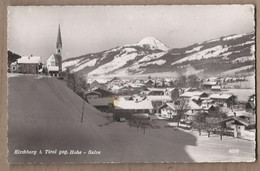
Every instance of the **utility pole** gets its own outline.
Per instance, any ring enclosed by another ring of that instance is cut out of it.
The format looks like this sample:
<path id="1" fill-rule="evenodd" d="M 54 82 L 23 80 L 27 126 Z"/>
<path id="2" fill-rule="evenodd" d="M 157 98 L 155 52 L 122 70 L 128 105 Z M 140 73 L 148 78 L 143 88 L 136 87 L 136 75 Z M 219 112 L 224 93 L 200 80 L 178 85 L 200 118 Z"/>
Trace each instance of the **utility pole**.
<path id="1" fill-rule="evenodd" d="M 83 97 L 83 101 L 82 112 L 81 123 L 83 123 L 84 111 L 85 99 Z"/>

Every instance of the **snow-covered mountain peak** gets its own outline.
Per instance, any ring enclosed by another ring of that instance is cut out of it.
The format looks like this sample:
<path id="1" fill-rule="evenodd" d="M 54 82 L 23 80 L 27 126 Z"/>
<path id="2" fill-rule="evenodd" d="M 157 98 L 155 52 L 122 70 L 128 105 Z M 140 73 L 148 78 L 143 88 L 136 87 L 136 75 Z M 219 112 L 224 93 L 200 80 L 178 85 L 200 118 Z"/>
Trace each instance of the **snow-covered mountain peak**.
<path id="1" fill-rule="evenodd" d="M 139 41 L 136 45 L 142 46 L 145 47 L 149 47 L 151 49 L 158 49 L 163 51 L 167 51 L 170 49 L 161 42 L 155 38 L 153 37 L 147 37 Z"/>

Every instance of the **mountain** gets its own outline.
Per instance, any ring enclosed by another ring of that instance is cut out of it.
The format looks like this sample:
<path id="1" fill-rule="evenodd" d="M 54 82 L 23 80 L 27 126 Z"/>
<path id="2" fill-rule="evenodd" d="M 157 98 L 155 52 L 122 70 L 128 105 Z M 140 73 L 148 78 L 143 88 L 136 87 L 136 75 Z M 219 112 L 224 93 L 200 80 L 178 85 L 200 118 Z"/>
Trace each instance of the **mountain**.
<path id="1" fill-rule="evenodd" d="M 144 47 L 146 47 L 152 49 L 159 49 L 163 51 L 168 51 L 169 49 L 168 47 L 163 44 L 163 43 L 153 37 L 147 37 L 143 39 L 136 44 L 137 45 Z"/>
<path id="2" fill-rule="evenodd" d="M 145 38 L 135 44 L 122 46 L 107 50 L 102 52 L 89 54 L 73 58 L 70 58 L 63 61 L 63 65 L 64 69 L 69 68 L 71 72 L 79 72 L 90 76 L 107 75 L 116 75 L 127 76 L 135 74 L 171 73 L 190 74 L 212 75 L 221 74 L 230 74 L 254 71 L 255 59 L 255 32 L 245 34 L 239 34 L 226 36 L 211 40 L 198 43 L 182 48 L 178 48 L 170 49 L 156 38 L 150 37 Z"/>

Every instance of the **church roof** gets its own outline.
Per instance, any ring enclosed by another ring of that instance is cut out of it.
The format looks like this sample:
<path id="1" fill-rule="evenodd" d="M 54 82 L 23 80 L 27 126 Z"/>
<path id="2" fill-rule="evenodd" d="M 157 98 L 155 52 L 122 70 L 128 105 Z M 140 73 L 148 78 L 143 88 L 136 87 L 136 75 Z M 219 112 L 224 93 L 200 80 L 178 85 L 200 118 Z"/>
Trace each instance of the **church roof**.
<path id="1" fill-rule="evenodd" d="M 56 45 L 56 48 L 62 47 L 62 41 L 61 37 L 60 24 L 59 26 L 58 33 Z"/>

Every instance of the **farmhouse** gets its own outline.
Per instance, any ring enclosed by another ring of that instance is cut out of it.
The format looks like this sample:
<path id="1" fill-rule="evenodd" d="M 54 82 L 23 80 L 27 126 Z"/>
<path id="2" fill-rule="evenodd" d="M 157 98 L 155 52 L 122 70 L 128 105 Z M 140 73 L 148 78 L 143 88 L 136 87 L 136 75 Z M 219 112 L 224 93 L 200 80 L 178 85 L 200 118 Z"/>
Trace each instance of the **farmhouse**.
<path id="1" fill-rule="evenodd" d="M 162 117 L 168 118 L 172 118 L 178 114 L 178 112 L 183 111 L 185 111 L 186 112 L 190 110 L 193 114 L 194 111 L 194 113 L 198 111 L 200 111 L 202 110 L 201 107 L 191 100 L 190 100 L 186 102 L 185 103 L 182 107 L 179 103 L 175 102 L 170 103 L 166 103 L 159 107 L 160 113 Z"/>
<path id="2" fill-rule="evenodd" d="M 250 129 L 251 125 L 251 124 L 247 119 L 243 119 L 243 118 L 236 116 L 232 116 L 234 117 L 229 117 L 223 120 L 222 123 L 224 123 L 224 127 L 227 129 L 233 130 L 233 136 L 237 138 L 242 138 L 246 136 L 246 132 L 247 133 L 249 132 L 245 130 L 248 129 Z"/>
<path id="3" fill-rule="evenodd" d="M 38 74 L 41 66 L 41 58 L 38 56 L 34 56 L 30 55 L 32 56 L 24 56 L 18 59 L 17 62 L 18 66 L 16 67 L 20 68 L 20 72 L 24 74 Z"/>
<path id="4" fill-rule="evenodd" d="M 211 89 L 213 85 L 214 86 L 217 86 L 218 84 L 218 82 L 214 81 L 207 81 L 202 83 L 202 88 L 207 89 Z"/>
<path id="5" fill-rule="evenodd" d="M 177 115 L 178 107 L 178 105 L 174 103 L 166 103 L 161 106 L 159 108 L 161 116 L 167 118 L 172 118 Z"/>
<path id="6" fill-rule="evenodd" d="M 100 93 L 100 97 L 102 98 L 109 97 L 114 97 L 114 94 L 111 92 L 101 88 L 96 88 L 92 90 L 99 93 Z"/>
<path id="7" fill-rule="evenodd" d="M 229 107 L 234 104 L 235 98 L 237 98 L 233 95 L 229 94 L 224 94 L 220 93 L 218 94 L 214 94 L 210 95 L 210 99 L 214 100 L 216 103 L 217 104 L 221 106 L 225 106 Z"/>
<path id="8" fill-rule="evenodd" d="M 100 83 L 96 80 L 95 80 L 91 83 L 90 84 L 90 89 L 100 88 L 105 89 L 106 86 L 104 84 Z"/>
<path id="9" fill-rule="evenodd" d="M 195 96 L 201 98 L 207 98 L 208 96 L 208 94 L 204 92 L 198 91 L 193 91 L 189 92 L 191 91 L 187 91 L 180 95 L 181 98 L 191 98 Z"/>
<path id="10" fill-rule="evenodd" d="M 115 77 L 106 83 L 108 87 L 118 86 L 122 86 L 124 82 L 123 81 L 123 80 L 117 77 Z"/>
<path id="11" fill-rule="evenodd" d="M 103 112 L 112 112 L 114 107 L 113 104 L 114 98 L 114 94 L 106 90 L 99 88 L 95 89 L 94 89 L 91 91 L 85 92 L 85 98 L 87 102 L 99 110 Z"/>
<path id="12" fill-rule="evenodd" d="M 148 92 L 147 90 L 147 96 L 168 96 L 172 99 L 170 100 L 177 100 L 179 97 L 179 90 L 175 88 L 147 88 Z"/>
<path id="13" fill-rule="evenodd" d="M 146 87 L 153 87 L 154 85 L 154 81 L 153 81 L 150 79 L 144 83 Z"/>
<path id="14" fill-rule="evenodd" d="M 144 98 L 140 100 L 135 99 L 135 101 L 133 98 L 129 99 L 127 99 L 123 97 L 119 97 L 119 98 L 114 100 L 114 108 L 115 106 L 114 113 L 114 118 L 117 120 L 122 117 L 127 118 L 131 118 L 133 114 L 152 114 L 153 112 L 153 107 L 151 101 L 146 98 Z"/>
<path id="15" fill-rule="evenodd" d="M 248 101 L 245 106 L 246 111 L 253 113 L 255 113 L 256 105 L 256 95 L 254 94 L 255 95 L 251 95 L 248 100 Z"/>
<path id="16" fill-rule="evenodd" d="M 101 98 L 101 93 L 94 91 L 85 91 L 84 94 L 84 99 L 87 101 L 94 99 L 98 99 Z"/>

